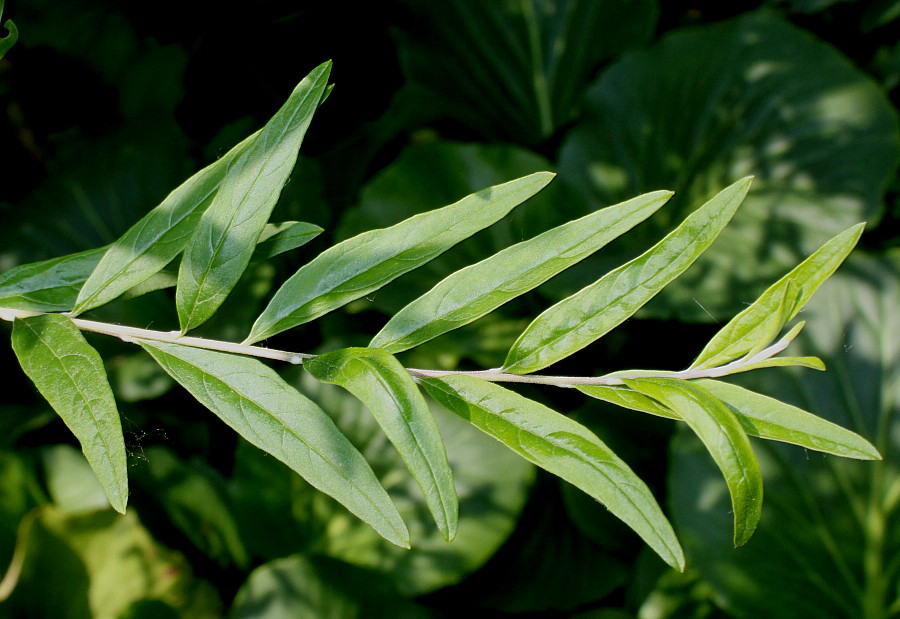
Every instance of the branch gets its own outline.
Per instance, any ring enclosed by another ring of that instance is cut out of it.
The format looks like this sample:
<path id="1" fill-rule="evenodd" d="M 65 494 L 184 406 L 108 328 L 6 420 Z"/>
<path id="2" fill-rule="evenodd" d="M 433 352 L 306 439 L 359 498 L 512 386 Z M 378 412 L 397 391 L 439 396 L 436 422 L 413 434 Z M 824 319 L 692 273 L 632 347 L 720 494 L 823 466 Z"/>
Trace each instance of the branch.
<path id="1" fill-rule="evenodd" d="M 405 368 L 415 378 L 463 375 L 479 378 L 491 382 L 508 382 L 538 384 L 567 388 L 579 385 L 623 385 L 626 378 L 678 378 L 683 379 L 716 378 L 739 372 L 745 367 L 769 359 L 786 348 L 792 340 L 793 335 L 789 334 L 765 349 L 718 367 L 676 371 L 643 371 L 631 373 L 623 372 L 601 377 L 585 377 L 511 374 L 498 369 L 475 371 L 451 371 Z M 317 355 L 272 349 L 259 346 L 180 335 L 180 331 L 157 331 L 75 318 L 70 318 L 75 325 L 82 330 L 109 335 L 130 343 L 140 340 L 147 340 L 171 342 L 193 347 L 281 361 L 293 364 L 302 364 L 303 360 L 313 358 Z M 44 314 L 39 312 L 6 308 L 0 308 L 0 319 L 12 322 L 17 318 L 24 318 Z"/>

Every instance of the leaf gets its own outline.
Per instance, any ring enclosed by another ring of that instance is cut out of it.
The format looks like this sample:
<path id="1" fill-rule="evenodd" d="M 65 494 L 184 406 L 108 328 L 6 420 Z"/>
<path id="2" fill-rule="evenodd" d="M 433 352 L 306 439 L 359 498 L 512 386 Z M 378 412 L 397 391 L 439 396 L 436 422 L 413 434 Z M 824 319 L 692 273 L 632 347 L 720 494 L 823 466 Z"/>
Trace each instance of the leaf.
<path id="1" fill-rule="evenodd" d="M 41 312 L 51 312 L 68 311 L 73 308 L 80 288 L 99 262 L 108 248 L 104 247 L 38 262 L 17 266 L 0 275 L 0 305 L 9 308 Z"/>
<path id="2" fill-rule="evenodd" d="M 24 577 L 3 606 L 3 612 L 6 617 L 133 618 L 127 611 L 142 600 L 152 599 L 157 602 L 156 612 L 149 615 L 155 619 L 168 619 L 173 616 L 201 619 L 214 619 L 222 616 L 222 604 L 212 584 L 193 575 L 191 565 L 185 556 L 158 543 L 142 524 L 133 508 L 123 516 L 108 510 L 74 514 L 66 513 L 46 504 L 41 510 L 33 512 L 34 524 L 30 533 L 23 568 Z"/>
<path id="3" fill-rule="evenodd" d="M 255 359 L 183 346 L 171 343 L 142 340 L 140 344 L 168 373 L 197 399 L 248 441 L 285 463 L 315 487 L 333 497 L 392 543 L 405 547 L 409 546 L 407 530 L 396 509 L 365 460 L 320 408 L 292 388 L 272 370 Z"/>
<path id="4" fill-rule="evenodd" d="M 433 616 L 425 608 L 403 598 L 391 589 L 389 581 L 381 574 L 326 557 L 295 554 L 266 563 L 253 571 L 237 593 L 230 615 L 235 619 L 282 619 L 286 617 L 325 619 L 423 619 Z"/>
<path id="5" fill-rule="evenodd" d="M 816 290 L 842 263 L 856 244 L 865 224 L 858 224 L 835 237 L 768 289 L 749 307 L 736 316 L 713 337 L 693 363 L 690 368 L 707 368 L 722 365 L 755 350 L 761 349 L 768 345 L 788 321 L 795 317 L 812 296 Z M 784 305 L 785 311 L 779 310 Z"/>
<path id="6" fill-rule="evenodd" d="M 778 400 L 728 383 L 706 379 L 691 382 L 702 387 L 728 406 L 748 435 L 770 440 L 776 440 L 839 456 L 867 460 L 882 459 L 875 447 L 857 434 L 801 409 Z M 622 386 L 583 386 L 577 386 L 578 390 L 590 396 L 633 410 L 671 419 L 682 420 L 678 413 L 647 396 Z"/>
<path id="7" fill-rule="evenodd" d="M 453 375 L 440 378 L 424 378 L 419 380 L 428 393 L 446 408 L 506 445 L 526 459 L 571 483 L 608 507 L 610 511 L 636 531 L 661 558 L 676 569 L 683 570 L 684 558 L 675 534 L 646 485 L 612 452 L 591 432 L 576 422 L 544 406 L 497 385 L 462 375 Z"/>
<path id="8" fill-rule="evenodd" d="M 0 60 L 7 53 L 18 40 L 18 30 L 13 21 L 8 19 L 3 26 L 10 33 L 4 37 L 0 37 Z M 2 13 L 5 2 L 5 0 L 0 0 L 0 17 Z"/>
<path id="9" fill-rule="evenodd" d="M 740 546 L 746 543 L 753 534 L 761 515 L 763 489 L 762 478 L 757 461 L 748 438 L 739 421 L 727 406 L 701 387 L 683 380 L 667 378 L 643 378 L 639 379 L 625 379 L 626 385 L 638 392 L 653 398 L 677 413 L 699 437 L 723 473 L 731 495 L 734 515 L 734 545 Z"/>
<path id="10" fill-rule="evenodd" d="M 303 222 L 289 222 L 277 224 L 267 224 L 263 231 L 255 248 L 251 261 L 264 261 L 283 253 L 301 247 L 323 232 L 323 229 L 318 226 Z"/>
<path id="11" fill-rule="evenodd" d="M 629 409 L 669 419 L 682 420 L 677 413 L 650 397 L 633 390 L 626 386 L 594 385 L 576 385 L 576 389 L 589 396 L 598 399 Z"/>
<path id="12" fill-rule="evenodd" d="M 438 527 L 447 541 L 451 541 L 456 535 L 458 524 L 458 501 L 453 481 L 453 477 L 438 427 L 412 377 L 392 355 L 381 350 L 362 348 L 349 348 L 325 353 L 304 362 L 303 367 L 320 381 L 341 386 L 349 391 L 366 405 L 397 449 L 420 488 Z"/>
<path id="13" fill-rule="evenodd" d="M 716 238 L 728 222 L 747 193 L 751 181 L 749 177 L 735 183 L 721 192 L 688 217 L 681 225 L 644 254 L 607 274 L 593 284 L 546 310 L 529 325 L 509 351 L 504 367 L 505 371 L 524 374 L 542 369 L 588 345 L 622 323 L 670 282 L 686 270 Z"/>
<path id="14" fill-rule="evenodd" d="M 330 413 L 339 429 L 360 449 L 390 493 L 416 542 L 410 551 L 389 543 L 327 496 L 315 490 L 274 459 L 242 444 L 237 451 L 233 489 L 238 497 L 243 539 L 256 539 L 262 557 L 270 559 L 283 556 L 288 552 L 314 552 L 378 571 L 403 595 L 412 598 L 459 582 L 486 564 L 515 529 L 533 482 L 535 467 L 463 420 L 428 400 L 430 409 L 438 423 L 452 469 L 460 505 L 459 532 L 451 545 L 446 542 L 419 496 L 417 484 L 407 472 L 405 464 L 365 406 L 344 389 L 318 381 L 295 365 L 288 369 L 289 381 Z"/>
<path id="15" fill-rule="evenodd" d="M 234 160 L 212 202 L 200 218 L 181 261 L 175 297 L 182 333 L 186 332 L 206 322 L 216 311 L 237 283 L 249 262 L 260 236 L 297 159 L 297 152 L 321 100 L 331 72 L 331 62 L 325 62 L 317 67 L 298 84 L 287 101 L 259 133 L 245 152 Z"/>
<path id="16" fill-rule="evenodd" d="M 128 494 L 128 488 L 125 446 L 119 416 L 100 356 L 86 341 L 77 327 L 65 316 L 47 314 L 16 320 L 13 325 L 12 346 L 23 370 L 77 438 L 112 507 L 120 513 L 124 513 Z"/>
<path id="17" fill-rule="evenodd" d="M 872 444 L 857 434 L 801 409 L 778 400 L 728 383 L 712 380 L 699 380 L 698 384 L 728 406 L 736 416 L 748 434 L 766 439 L 781 441 L 840 456 L 864 460 L 880 460 L 881 456 Z"/>
<path id="18" fill-rule="evenodd" d="M 233 161 L 243 155 L 259 133 L 250 136 L 234 147 L 220 159 L 196 173 L 169 194 L 162 202 L 143 217 L 110 246 L 79 292 L 73 316 L 111 301 L 135 286 L 139 285 L 164 268 L 185 248 L 202 214 L 208 207 Z"/>
<path id="19" fill-rule="evenodd" d="M 232 565 L 241 568 L 247 568 L 250 558 L 241 538 L 232 512 L 225 496 L 223 480 L 212 467 L 203 462 L 181 460 L 168 448 L 156 444 L 142 450 L 142 461 L 131 474 L 134 485 L 143 493 L 153 498 L 155 511 L 163 513 L 169 524 L 190 540 L 192 546 L 211 559 L 221 568 Z"/>
<path id="20" fill-rule="evenodd" d="M 602 210 L 548 231 L 530 240 L 514 245 L 476 264 L 456 272 L 398 312 L 369 344 L 396 353 L 408 349 L 484 316 L 508 301 L 532 289 L 602 247 L 611 240 L 631 229 L 662 206 L 671 196 L 671 192 L 659 191 Z"/>
<path id="21" fill-rule="evenodd" d="M 551 162 L 531 151 L 507 145 L 461 143 L 435 139 L 409 145 L 388 165 L 363 186 L 359 193 L 359 203 L 343 214 L 336 231 L 336 239 L 345 240 L 370 230 L 392 226 L 410 217 L 454 202 L 485 187 L 544 170 L 554 170 Z M 444 253 L 365 299 L 366 306 L 391 316 L 446 277 L 459 270 L 489 257 L 521 240 L 534 236 L 586 213 L 571 207 L 565 188 L 558 183 L 550 184 L 491 226 L 460 242 L 453 250 Z"/>
<path id="22" fill-rule="evenodd" d="M 673 442 L 670 464 L 669 491 L 674 520 L 682 532 L 691 561 L 729 615 L 782 618 L 888 616 L 897 608 L 900 574 L 894 568 L 900 547 L 896 524 L 900 513 L 897 490 L 900 486 L 900 414 L 900 316 L 895 307 L 900 294 L 900 252 L 894 250 L 881 257 L 851 256 L 842 268 L 824 284 L 803 312 L 809 326 L 792 345 L 801 353 L 822 356 L 831 371 L 824 373 L 783 371 L 742 375 L 742 384 L 803 408 L 869 438 L 885 459 L 879 462 L 848 460 L 768 442 L 757 450 L 766 480 L 766 508 L 753 541 L 734 553 L 725 537 L 727 511 L 718 474 L 697 451 L 694 441 L 683 435 Z"/>
<path id="23" fill-rule="evenodd" d="M 728 21 L 670 31 L 657 44 L 627 54 L 603 71 L 587 93 L 583 118 L 566 136 L 559 151 L 559 178 L 590 202 L 585 211 L 665 186 L 677 192 L 668 206 L 627 238 L 581 264 L 585 283 L 592 274 L 628 260 L 635 244 L 652 242 L 703 198 L 745 174 L 756 176 L 746 202 L 719 240 L 690 272 L 667 288 L 644 311 L 660 317 L 675 315 L 693 321 L 711 321 L 708 312 L 724 323 L 829 238 L 862 220 L 875 221 L 882 209 L 884 189 L 892 177 L 900 148 L 896 115 L 882 88 L 865 72 L 834 47 L 770 12 L 750 12 Z M 559 299 L 578 288 L 557 289 Z"/>
<path id="24" fill-rule="evenodd" d="M 449 206 L 412 217 L 389 228 L 366 232 L 331 247 L 295 273 L 279 290 L 253 326 L 246 343 L 255 342 L 309 321 L 367 294 L 437 256 L 455 244 L 503 217 L 513 208 L 542 189 L 555 175 L 548 172 L 540 172 L 476 192 Z"/>
<path id="25" fill-rule="evenodd" d="M 652 35 L 658 15 L 656 3 L 651 0 L 625 2 L 614 0 L 527 2 L 430 2 L 426 0 L 407 0 L 415 16 L 401 41 L 406 79 L 432 92 L 434 106 L 496 142 L 514 142 L 532 145 L 542 142 L 576 115 L 587 79 L 600 63 L 634 45 L 639 45 Z"/>

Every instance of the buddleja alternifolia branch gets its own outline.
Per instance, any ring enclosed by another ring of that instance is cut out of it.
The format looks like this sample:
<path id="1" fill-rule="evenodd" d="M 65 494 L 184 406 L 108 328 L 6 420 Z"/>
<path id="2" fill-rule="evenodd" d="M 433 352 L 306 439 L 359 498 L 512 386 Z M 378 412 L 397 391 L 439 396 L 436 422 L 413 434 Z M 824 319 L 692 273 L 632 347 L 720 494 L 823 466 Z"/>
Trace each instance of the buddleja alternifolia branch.
<path id="1" fill-rule="evenodd" d="M 623 379 L 636 378 L 675 378 L 686 379 L 717 378 L 740 372 L 748 367 L 769 359 L 785 349 L 794 338 L 789 334 L 773 344 L 756 353 L 717 367 L 678 371 L 642 372 L 638 374 L 621 373 L 614 376 L 588 377 L 536 375 L 521 375 L 504 372 L 498 369 L 475 371 L 453 371 L 406 368 L 413 377 L 439 377 L 462 375 L 474 377 L 491 382 L 510 382 L 540 384 L 566 388 L 578 385 L 624 385 Z M 303 360 L 317 357 L 313 354 L 271 349 L 266 347 L 181 335 L 179 331 L 158 331 L 76 318 L 69 319 L 81 330 L 104 334 L 132 343 L 141 340 L 172 342 L 186 346 L 274 360 L 295 364 L 302 364 Z M 0 308 L 0 319 L 12 322 L 16 319 L 39 315 L 43 313 L 16 309 Z"/>

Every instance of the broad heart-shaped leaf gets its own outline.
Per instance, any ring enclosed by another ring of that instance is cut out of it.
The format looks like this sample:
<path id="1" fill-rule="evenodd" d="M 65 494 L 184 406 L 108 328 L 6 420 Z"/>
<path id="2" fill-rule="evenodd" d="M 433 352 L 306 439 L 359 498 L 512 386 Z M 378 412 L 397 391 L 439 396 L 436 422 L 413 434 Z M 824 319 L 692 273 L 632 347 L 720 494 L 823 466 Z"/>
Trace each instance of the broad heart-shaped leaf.
<path id="1" fill-rule="evenodd" d="M 244 153 L 258 134 L 253 134 L 234 147 L 220 159 L 196 173 L 169 194 L 162 202 L 143 217 L 107 249 L 79 292 L 73 311 L 75 315 L 109 302 L 133 287 L 139 285 L 160 271 L 180 253 L 187 244 L 201 215 L 210 204 L 232 162 Z"/>
<path id="2" fill-rule="evenodd" d="M 683 536 L 692 563 L 728 613 L 735 616 L 804 619 L 808 617 L 889 617 L 900 605 L 900 574 L 895 570 L 900 549 L 897 524 L 900 513 L 897 490 L 900 486 L 900 365 L 900 314 L 895 310 L 900 293 L 900 253 L 896 249 L 879 258 L 855 254 L 820 289 L 803 313 L 809 325 L 792 345 L 801 353 L 822 356 L 830 370 L 823 373 L 787 370 L 741 375 L 741 384 L 803 408 L 870 438 L 885 459 L 881 462 L 865 462 L 842 459 L 767 442 L 758 451 L 766 483 L 766 508 L 753 540 L 737 552 L 729 551 L 725 492 L 718 475 L 691 437 L 680 436 L 670 451 L 669 492 L 673 516 Z"/>
<path id="3" fill-rule="evenodd" d="M 12 344 L 23 370 L 77 438 L 112 507 L 124 514 L 128 493 L 126 454 L 120 419 L 100 356 L 86 341 L 77 327 L 65 316 L 47 314 L 16 320 L 13 325 Z"/>
<path id="4" fill-rule="evenodd" d="M 715 367 L 727 363 L 752 351 L 761 349 L 768 345 L 787 322 L 797 315 L 816 290 L 841 264 L 856 244 L 865 224 L 858 224 L 831 239 L 817 251 L 772 286 L 749 307 L 736 316 L 713 337 L 693 363 L 691 368 Z"/>
<path id="5" fill-rule="evenodd" d="M 549 183 L 555 175 L 549 172 L 540 172 L 481 190 L 443 208 L 414 216 L 389 228 L 364 233 L 335 245 L 298 270 L 279 290 L 254 325 L 246 342 L 255 342 L 311 320 L 371 292 L 437 256 L 457 243 L 499 220 L 517 205 L 531 197 Z"/>
<path id="6" fill-rule="evenodd" d="M 576 0 L 473 2 L 432 2 L 428 0 L 406 0 L 416 14 L 415 27 L 403 32 L 405 71 L 411 81 L 428 89 L 434 96 L 433 105 L 443 112 L 459 119 L 494 141 L 534 145 L 551 136 L 558 127 L 571 121 L 581 101 L 586 82 L 599 63 L 629 47 L 642 44 L 653 32 L 658 12 L 655 0 Z"/>
<path id="7" fill-rule="evenodd" d="M 753 189 L 731 226 L 690 272 L 667 288 L 643 311 L 659 316 L 676 314 L 695 321 L 710 321 L 707 311 L 725 323 L 769 285 L 832 237 L 859 221 L 877 219 L 885 185 L 892 178 L 899 150 L 896 114 L 879 85 L 831 46 L 769 13 L 750 13 L 731 21 L 673 31 L 649 49 L 629 53 L 602 73 L 588 93 L 584 118 L 564 139 L 559 158 L 560 182 L 574 188 L 593 205 L 608 204 L 663 186 L 677 192 L 670 205 L 629 236 L 581 264 L 582 278 L 624 261 L 636 243 L 647 242 L 669 227 L 699 200 L 740 176 L 755 174 Z M 558 289 L 560 297 L 577 288 Z"/>
<path id="8" fill-rule="evenodd" d="M 409 548 L 408 532 L 396 509 L 365 460 L 321 409 L 294 389 L 272 370 L 255 359 L 168 343 L 142 340 L 140 344 L 177 382 L 248 441 L 285 463 L 315 487 L 333 497 L 390 542 Z"/>
<path id="9" fill-rule="evenodd" d="M 623 234 L 655 212 L 671 197 L 671 192 L 657 191 L 602 210 L 550 230 L 534 238 L 512 246 L 476 264 L 454 273 L 397 313 L 373 339 L 369 346 L 382 348 L 392 353 L 403 351 L 477 319 L 510 300 L 530 290 L 599 249 L 613 239 Z"/>
<path id="10" fill-rule="evenodd" d="M 348 348 L 325 353 L 304 362 L 303 367 L 320 381 L 339 385 L 349 391 L 366 405 L 397 449 L 420 488 L 438 527 L 448 542 L 455 537 L 458 525 L 458 501 L 448 460 L 438 427 L 421 393 L 410 375 L 392 355 L 380 350 L 368 348 Z"/>
<path id="11" fill-rule="evenodd" d="M 74 306 L 79 290 L 109 248 L 103 247 L 43 261 L 21 265 L 13 268 L 0 275 L 0 306 L 9 308 L 43 312 L 70 311 Z"/>
<path id="12" fill-rule="evenodd" d="M 261 233 L 296 162 L 298 151 L 313 116 L 321 101 L 332 64 L 327 61 L 315 69 L 298 84 L 284 105 L 263 128 L 244 153 L 234 160 L 210 205 L 202 215 L 182 259 L 176 293 L 176 302 L 182 331 L 186 332 L 204 322 L 213 315 L 237 282 L 248 264 Z"/>
<path id="13" fill-rule="evenodd" d="M 681 547 L 669 523 L 646 485 L 596 436 L 580 424 L 544 406 L 497 385 L 464 375 L 452 375 L 439 378 L 424 378 L 419 381 L 435 400 L 449 410 L 503 443 L 528 460 L 574 485 L 605 505 L 615 515 L 636 531 L 661 558 L 676 569 L 684 570 L 684 559 Z"/>
<path id="14" fill-rule="evenodd" d="M 503 369 L 515 373 L 527 373 L 542 369 L 588 345 L 626 320 L 670 282 L 682 273 L 709 247 L 729 221 L 748 191 L 751 179 L 746 177 L 723 190 L 691 215 L 666 237 L 640 256 L 605 275 L 598 281 L 546 310 L 527 327 L 508 353 Z"/>
<path id="15" fill-rule="evenodd" d="M 739 547 L 748 541 L 756 527 L 761 513 L 763 486 L 758 464 L 747 436 L 736 416 L 719 400 L 701 387 L 683 380 L 667 378 L 644 378 L 640 379 L 625 379 L 625 383 L 634 390 L 657 400 L 677 413 L 700 438 L 723 473 L 731 495 L 734 515 L 734 544 Z"/>
<path id="16" fill-rule="evenodd" d="M 233 619 L 283 619 L 288 617 L 318 619 L 427 619 L 433 616 L 426 608 L 406 599 L 393 590 L 390 581 L 383 574 L 322 556 L 296 554 L 266 563 L 253 571 L 238 591 L 229 614 Z"/>

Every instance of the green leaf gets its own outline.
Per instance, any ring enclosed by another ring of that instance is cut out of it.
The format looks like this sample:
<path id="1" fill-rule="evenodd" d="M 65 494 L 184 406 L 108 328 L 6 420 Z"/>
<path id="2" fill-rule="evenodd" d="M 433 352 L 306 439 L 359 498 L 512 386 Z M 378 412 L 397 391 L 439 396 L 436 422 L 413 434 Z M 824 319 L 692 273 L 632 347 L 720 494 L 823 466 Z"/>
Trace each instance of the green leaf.
<path id="1" fill-rule="evenodd" d="M 753 540 L 738 552 L 730 551 L 727 497 L 717 472 L 691 437 L 682 435 L 673 441 L 669 471 L 669 495 L 675 521 L 683 535 L 691 561 L 729 615 L 741 617 L 775 617 L 793 619 L 816 617 L 890 617 L 898 605 L 900 574 L 895 568 L 900 551 L 897 522 L 900 517 L 900 365 L 900 314 L 896 309 L 900 291 L 900 252 L 894 250 L 879 258 L 855 254 L 817 293 L 802 314 L 809 325 L 793 344 L 801 353 L 822 356 L 830 372 L 783 371 L 742 375 L 742 384 L 809 411 L 869 438 L 885 459 L 879 462 L 842 459 L 773 442 L 760 443 L 758 453 L 766 482 L 766 508 Z"/>
<path id="2" fill-rule="evenodd" d="M 252 343 L 309 321 L 371 292 L 437 256 L 457 243 L 505 216 L 510 210 L 542 189 L 556 175 L 548 172 L 539 172 L 476 192 L 449 206 L 412 217 L 389 228 L 366 232 L 331 247 L 295 273 L 279 290 L 254 325 L 246 342 Z"/>
<path id="3" fill-rule="evenodd" d="M 192 575 L 191 565 L 183 555 L 159 544 L 141 523 L 133 508 L 124 517 L 108 509 L 83 513 L 66 513 L 49 504 L 32 513 L 33 521 L 24 558 L 23 577 L 2 608 L 3 617 L 57 617 L 69 619 L 114 618 L 119 619 L 189 617 L 193 619 L 215 619 L 221 616 L 221 603 L 213 585 Z M 155 613 L 133 616 L 128 610 L 148 598 L 156 602 Z"/>
<path id="4" fill-rule="evenodd" d="M 202 552 L 220 567 L 234 565 L 240 568 L 246 568 L 250 558 L 240 535 L 231 509 L 226 497 L 222 478 L 211 466 L 201 461 L 182 461 L 168 448 L 158 445 L 154 445 L 142 450 L 142 462 L 135 467 L 132 473 L 133 485 L 141 492 L 153 498 L 156 511 L 163 512 L 171 524 L 192 542 L 193 547 Z"/>
<path id="5" fill-rule="evenodd" d="M 413 379 L 400 363 L 390 354 L 380 350 L 363 348 L 350 348 L 325 353 L 304 362 L 303 367 L 320 381 L 341 386 L 349 391 L 366 405 L 397 449 L 420 488 L 438 527 L 448 542 L 455 537 L 458 525 L 458 501 L 453 481 L 453 477 L 438 427 Z"/>
<path id="6" fill-rule="evenodd" d="M 606 245 L 609 241 L 623 234 L 655 212 L 671 197 L 671 193 L 660 190 L 602 210 L 548 231 L 530 240 L 514 245 L 476 264 L 456 272 L 398 312 L 375 337 L 369 345 L 395 353 L 408 349 L 484 316 L 506 302 L 530 290 Z"/>
<path id="7" fill-rule="evenodd" d="M 176 301 L 182 331 L 186 332 L 208 320 L 226 298 L 247 266 L 262 231 L 294 166 L 299 149 L 313 116 L 321 101 L 332 64 L 327 61 L 315 69 L 298 84 L 283 107 L 275 114 L 243 153 L 233 161 L 210 205 L 202 215 L 186 249 L 179 272 Z"/>
<path id="8" fill-rule="evenodd" d="M 12 20 L 7 20 L 3 27 L 10 33 L 4 37 L 0 37 L 0 60 L 7 53 L 18 40 L 18 30 Z M 5 0 L 0 0 L 0 17 L 2 13 L 5 2 Z"/>
<path id="9" fill-rule="evenodd" d="M 40 312 L 53 312 L 68 311 L 73 308 L 80 288 L 100 261 L 107 249 L 103 247 L 39 262 L 21 265 L 4 272 L 0 277 L 0 306 Z"/>
<path id="10" fill-rule="evenodd" d="M 780 441 L 839 456 L 864 460 L 878 460 L 882 458 L 871 444 L 857 434 L 801 409 L 778 400 L 728 383 L 706 379 L 701 379 L 692 383 L 699 385 L 727 405 L 748 435 L 765 439 Z M 633 410 L 671 419 L 682 420 L 678 413 L 650 397 L 622 386 L 577 386 L 578 390 L 590 396 Z"/>
<path id="11" fill-rule="evenodd" d="M 433 615 L 425 608 L 405 599 L 392 590 L 390 582 L 381 574 L 326 557 L 295 554 L 266 563 L 253 571 L 237 593 L 229 616 L 235 619 L 283 619 L 289 617 L 309 619 L 425 619 Z"/>
<path id="12" fill-rule="evenodd" d="M 263 231 L 255 248 L 251 261 L 264 261 L 283 253 L 301 247 L 323 232 L 322 228 L 313 224 L 302 222 L 293 222 L 289 221 L 278 224 L 267 224 Z"/>
<path id="13" fill-rule="evenodd" d="M 753 351 L 757 351 L 769 344 L 788 321 L 797 315 L 816 290 L 842 263 L 856 244 L 866 224 L 857 224 L 827 242 L 817 251 L 768 289 L 749 307 L 736 316 L 713 337 L 693 363 L 691 368 L 707 368 L 722 365 Z"/>
<path id="14" fill-rule="evenodd" d="M 321 409 L 291 387 L 272 370 L 255 359 L 168 343 L 145 341 L 139 342 L 177 382 L 248 441 L 285 463 L 315 487 L 333 497 L 391 542 L 404 547 L 409 547 L 408 532 L 396 509 L 365 460 Z"/>
<path id="15" fill-rule="evenodd" d="M 801 409 L 778 400 L 728 383 L 712 380 L 701 380 L 696 382 L 727 405 L 736 416 L 747 433 L 761 438 L 780 441 L 835 455 L 862 460 L 880 460 L 881 456 L 872 444 L 857 434 Z"/>
<path id="16" fill-rule="evenodd" d="M 709 322 L 711 314 L 724 324 L 766 288 L 832 237 L 859 221 L 876 221 L 882 211 L 884 190 L 893 177 L 900 148 L 896 110 L 872 76 L 832 46 L 767 10 L 699 27 L 673 29 L 652 46 L 627 54 L 603 71 L 587 93 L 582 119 L 566 136 L 559 151 L 559 178 L 590 202 L 585 211 L 665 186 L 677 192 L 670 204 L 624 240 L 582 263 L 584 278 L 630 259 L 635 244 L 652 242 L 706 196 L 747 174 L 756 175 L 753 187 L 733 222 L 693 269 L 664 290 L 643 312 Z M 559 298 L 578 288 L 558 289 Z"/>
<path id="17" fill-rule="evenodd" d="M 527 373 L 542 369 L 588 345 L 626 320 L 670 282 L 686 270 L 716 238 L 731 218 L 747 193 L 751 180 L 748 176 L 725 189 L 688 217 L 680 226 L 644 254 L 609 273 L 593 284 L 546 310 L 530 324 L 509 351 L 503 370 L 515 373 Z"/>
<path id="18" fill-rule="evenodd" d="M 611 451 L 595 435 L 578 423 L 544 406 L 497 385 L 461 374 L 439 378 L 424 378 L 420 381 L 428 393 L 446 408 L 503 443 L 528 460 L 574 485 L 605 505 L 618 517 L 633 529 L 671 566 L 683 571 L 684 557 L 673 530 L 646 485 Z"/>
<path id="19" fill-rule="evenodd" d="M 576 385 L 576 389 L 589 396 L 598 399 L 632 410 L 643 412 L 660 417 L 678 420 L 682 419 L 678 414 L 652 398 L 633 390 L 626 386 L 594 385 Z"/>
<path id="20" fill-rule="evenodd" d="M 654 0 L 590 0 L 535 2 L 432 2 L 428 0 L 406 0 L 415 12 L 415 18 L 401 40 L 405 73 L 411 82 L 430 91 L 433 97 L 432 106 L 458 119 L 496 142 L 512 142 L 533 145 L 544 141 L 576 115 L 588 79 L 603 61 L 647 40 L 653 33 L 659 11 Z"/>
<path id="21" fill-rule="evenodd" d="M 414 597 L 452 585 L 481 568 L 498 551 L 516 527 L 534 479 L 535 466 L 428 398 L 429 408 L 438 423 L 452 469 L 460 505 L 459 532 L 450 545 L 437 529 L 419 494 L 418 487 L 401 458 L 367 408 L 351 394 L 340 387 L 319 382 L 298 366 L 289 367 L 290 382 L 330 413 L 339 429 L 360 449 L 392 496 L 415 541 L 410 551 L 391 544 L 340 506 L 336 501 L 312 488 L 278 461 L 243 443 L 238 449 L 234 485 L 244 517 L 241 523 L 243 539 L 258 538 L 259 555 L 272 560 L 289 552 L 316 552 L 380 572 L 406 597 Z"/>
<path id="22" fill-rule="evenodd" d="M 78 314 L 111 301 L 135 286 L 141 284 L 164 268 L 185 248 L 203 212 L 208 208 L 231 164 L 246 152 L 259 133 L 250 136 L 234 147 L 220 159 L 196 173 L 169 194 L 162 202 L 143 217 L 109 247 L 79 292 L 72 315 Z"/>
<path id="23" fill-rule="evenodd" d="M 409 144 L 396 158 L 361 188 L 358 203 L 343 214 L 335 232 L 337 240 L 342 241 L 367 231 L 391 226 L 416 215 L 451 203 L 482 188 L 541 171 L 554 171 L 552 162 L 528 150 L 507 145 L 462 143 L 435 139 Z M 366 298 L 366 306 L 391 317 L 417 297 L 423 295 L 438 282 L 455 272 L 491 256 L 523 239 L 532 237 L 588 213 L 572 208 L 565 186 L 554 182 L 513 210 L 510 214 L 489 227 L 460 242 L 450 251 L 444 253 Z"/>
<path id="24" fill-rule="evenodd" d="M 626 385 L 638 392 L 657 400 L 677 413 L 700 438 L 723 473 L 731 495 L 734 515 L 734 545 L 740 546 L 746 543 L 753 534 L 761 514 L 763 490 L 762 478 L 755 455 L 742 425 L 728 407 L 705 389 L 683 380 L 667 378 L 642 378 L 638 379 L 625 379 Z"/>
<path id="25" fill-rule="evenodd" d="M 126 454 L 119 416 L 100 356 L 86 341 L 77 327 L 65 316 L 48 314 L 15 320 L 13 325 L 12 344 L 23 370 L 77 438 L 112 507 L 124 514 L 128 493 Z"/>

